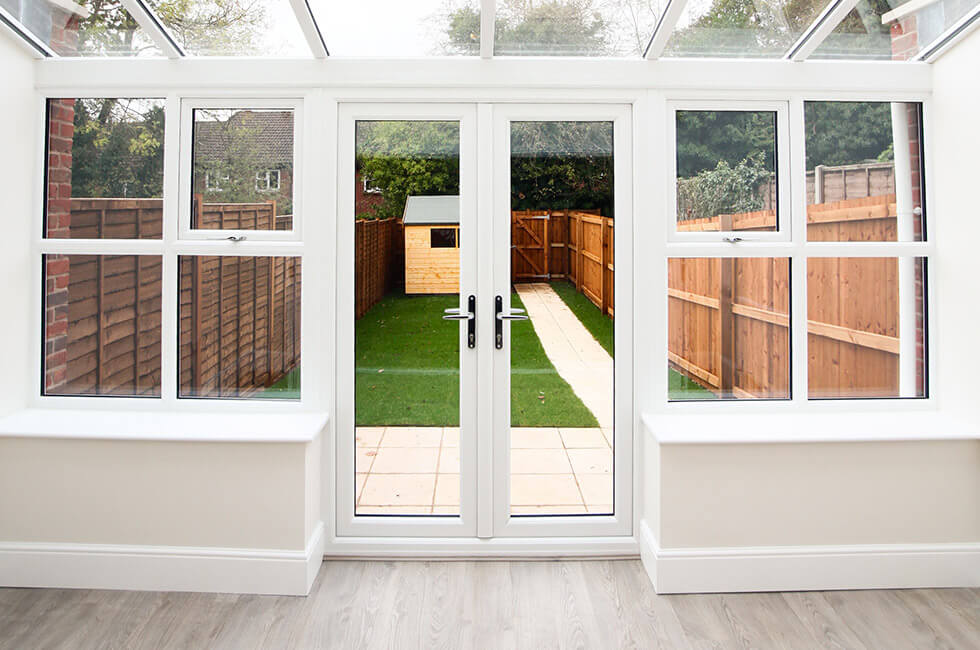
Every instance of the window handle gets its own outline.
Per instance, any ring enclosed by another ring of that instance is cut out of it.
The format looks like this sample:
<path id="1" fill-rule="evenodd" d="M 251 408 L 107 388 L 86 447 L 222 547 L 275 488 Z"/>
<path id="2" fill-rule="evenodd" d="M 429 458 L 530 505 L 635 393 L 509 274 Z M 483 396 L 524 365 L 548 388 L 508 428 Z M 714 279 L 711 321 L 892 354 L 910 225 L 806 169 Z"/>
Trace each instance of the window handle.
<path id="1" fill-rule="evenodd" d="M 738 243 L 746 240 L 743 239 L 743 238 L 735 236 L 736 237 L 724 237 L 723 236 L 722 241 L 729 243 Z"/>
<path id="2" fill-rule="evenodd" d="M 242 234 L 232 235 L 221 237 L 210 237 L 207 239 L 214 241 L 223 241 L 240 242 L 246 240 L 246 235 Z"/>

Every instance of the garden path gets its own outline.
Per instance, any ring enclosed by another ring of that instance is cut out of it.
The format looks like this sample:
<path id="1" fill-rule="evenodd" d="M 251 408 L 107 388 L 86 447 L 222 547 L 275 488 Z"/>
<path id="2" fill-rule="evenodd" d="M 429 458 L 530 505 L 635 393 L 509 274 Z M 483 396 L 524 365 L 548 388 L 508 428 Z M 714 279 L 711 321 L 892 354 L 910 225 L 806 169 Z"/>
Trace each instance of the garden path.
<path id="1" fill-rule="evenodd" d="M 546 283 L 515 284 L 515 289 L 526 307 L 527 313 L 547 355 L 559 374 L 594 415 L 603 429 L 611 429 L 613 425 L 613 359 L 580 322 L 556 292 Z"/>

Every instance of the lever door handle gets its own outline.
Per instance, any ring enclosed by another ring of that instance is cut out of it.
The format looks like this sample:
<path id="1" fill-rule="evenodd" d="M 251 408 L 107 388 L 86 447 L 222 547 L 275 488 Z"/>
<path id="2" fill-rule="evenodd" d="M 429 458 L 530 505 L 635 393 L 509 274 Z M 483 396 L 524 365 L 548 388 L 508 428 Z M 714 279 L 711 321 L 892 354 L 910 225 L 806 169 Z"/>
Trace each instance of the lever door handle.
<path id="1" fill-rule="evenodd" d="M 470 295 L 467 300 L 468 311 L 463 312 L 461 308 L 449 308 L 444 310 L 443 319 L 453 321 L 467 321 L 467 344 L 468 348 L 475 348 L 476 342 L 476 299 L 474 295 Z"/>
<path id="2" fill-rule="evenodd" d="M 511 309 L 505 312 L 503 306 L 503 297 L 499 295 L 495 297 L 495 337 L 494 344 L 496 349 L 503 349 L 503 321 L 514 321 L 529 320 L 529 317 L 525 314 L 523 309 Z"/>

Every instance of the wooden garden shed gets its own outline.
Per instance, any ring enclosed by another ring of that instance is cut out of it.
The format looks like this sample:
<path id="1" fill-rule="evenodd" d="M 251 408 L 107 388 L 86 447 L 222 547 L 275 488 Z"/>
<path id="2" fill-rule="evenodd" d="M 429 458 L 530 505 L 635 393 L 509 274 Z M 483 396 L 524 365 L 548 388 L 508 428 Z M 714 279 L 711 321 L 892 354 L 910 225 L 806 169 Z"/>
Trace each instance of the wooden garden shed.
<path id="1" fill-rule="evenodd" d="M 407 294 L 441 294 L 458 293 L 460 273 L 459 242 L 459 196 L 411 196 L 407 198 L 403 216 L 405 251 L 405 290 Z"/>

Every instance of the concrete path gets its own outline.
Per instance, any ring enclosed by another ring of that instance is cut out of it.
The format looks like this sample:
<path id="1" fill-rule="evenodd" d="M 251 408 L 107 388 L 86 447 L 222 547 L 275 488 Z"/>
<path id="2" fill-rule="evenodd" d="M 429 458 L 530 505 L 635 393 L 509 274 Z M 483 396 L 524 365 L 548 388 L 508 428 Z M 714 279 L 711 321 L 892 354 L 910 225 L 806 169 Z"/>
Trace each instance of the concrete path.
<path id="1" fill-rule="evenodd" d="M 580 322 L 556 292 L 546 283 L 515 284 L 515 289 L 526 307 L 528 315 L 548 357 L 561 377 L 567 381 L 574 391 L 594 415 L 603 429 L 611 429 L 613 425 L 613 382 L 614 378 L 613 359 Z"/>

